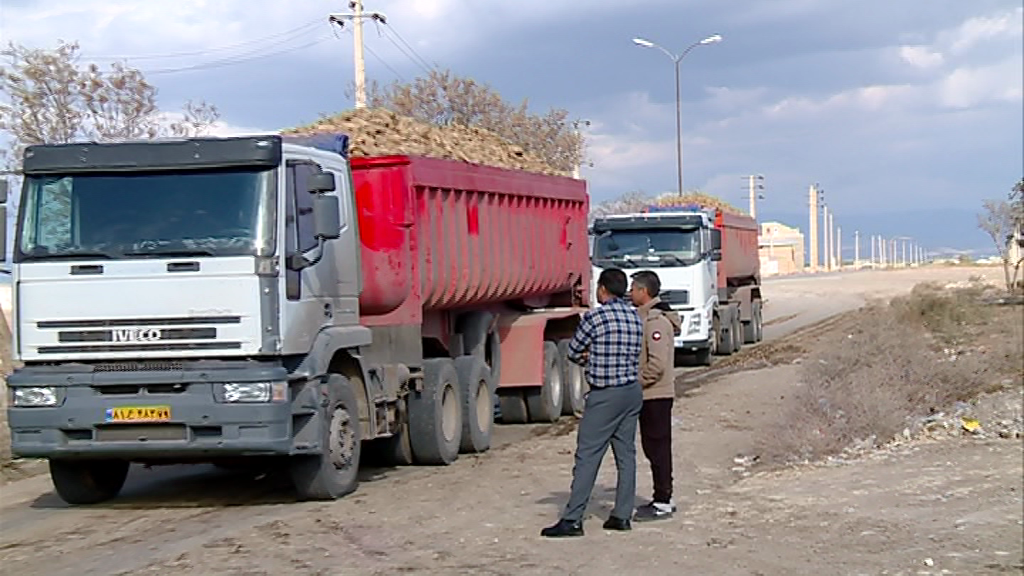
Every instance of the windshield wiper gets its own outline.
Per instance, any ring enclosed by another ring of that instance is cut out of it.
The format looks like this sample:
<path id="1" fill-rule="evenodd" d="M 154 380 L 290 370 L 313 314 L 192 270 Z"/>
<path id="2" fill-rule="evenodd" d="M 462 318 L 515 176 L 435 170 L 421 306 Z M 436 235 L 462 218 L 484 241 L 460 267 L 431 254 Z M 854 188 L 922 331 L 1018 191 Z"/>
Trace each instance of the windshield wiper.
<path id="1" fill-rule="evenodd" d="M 140 256 L 163 257 L 179 257 L 202 256 L 207 256 L 212 257 L 217 255 L 212 251 L 207 249 L 197 248 L 191 249 L 164 249 L 144 250 L 124 252 L 124 256 Z"/>

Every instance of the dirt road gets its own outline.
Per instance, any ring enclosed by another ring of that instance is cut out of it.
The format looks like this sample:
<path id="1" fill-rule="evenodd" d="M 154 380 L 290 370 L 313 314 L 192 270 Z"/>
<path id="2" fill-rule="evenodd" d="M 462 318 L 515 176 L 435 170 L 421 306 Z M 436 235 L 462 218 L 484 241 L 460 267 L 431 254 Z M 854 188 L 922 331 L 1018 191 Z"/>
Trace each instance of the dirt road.
<path id="1" fill-rule="evenodd" d="M 329 505 L 290 502 L 285 480 L 272 476 L 254 478 L 199 468 L 135 469 L 123 496 L 106 506 L 71 509 L 53 495 L 46 475 L 0 486 L 0 572 L 14 574 L 437 574 L 675 574 L 701 572 L 717 574 L 861 574 L 1020 573 L 1023 553 L 1021 450 L 1017 441 L 981 440 L 908 445 L 854 465 L 821 466 L 746 477 L 736 459 L 749 454 L 760 431 L 778 419 L 778 402 L 798 384 L 794 365 L 733 374 L 690 393 L 676 408 L 676 467 L 679 514 L 672 522 L 636 527 L 631 534 L 606 534 L 599 529 L 611 502 L 615 467 L 607 459 L 590 510 L 586 538 L 565 542 L 541 541 L 536 533 L 557 517 L 569 485 L 574 437 L 572 423 L 543 427 L 502 427 L 500 446 L 481 457 L 463 457 L 451 467 L 368 471 L 357 494 Z M 941 269 L 773 280 L 768 286 L 767 335 L 776 339 L 823 318 L 857 307 L 865 298 L 903 292 L 922 279 L 963 280 L 977 270 Z M 638 497 L 644 499 L 651 489 L 642 459 Z"/>

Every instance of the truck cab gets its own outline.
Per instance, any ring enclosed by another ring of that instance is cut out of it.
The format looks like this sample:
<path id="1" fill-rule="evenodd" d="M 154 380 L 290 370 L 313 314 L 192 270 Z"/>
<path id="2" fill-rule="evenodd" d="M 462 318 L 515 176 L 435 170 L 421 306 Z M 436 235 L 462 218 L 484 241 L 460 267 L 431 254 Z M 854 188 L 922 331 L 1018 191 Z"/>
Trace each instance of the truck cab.
<path id="1" fill-rule="evenodd" d="M 750 287 L 758 283 L 759 276 L 739 290 L 732 286 L 723 268 L 723 238 L 717 212 L 694 205 L 677 207 L 651 206 L 638 213 L 608 216 L 596 219 L 591 226 L 593 278 L 597 278 L 602 268 L 619 267 L 629 274 L 634 270 L 649 269 L 657 273 L 661 282 L 660 299 L 678 313 L 682 321 L 681 334 L 675 338 L 677 356 L 695 355 L 699 364 L 709 365 L 714 354 L 732 354 L 746 341 L 757 341 L 759 334 L 751 330 L 747 336 L 744 325 L 759 326 L 760 293 L 751 294 Z M 754 309 L 753 299 L 757 300 L 757 318 Z M 740 247 L 731 247 L 737 253 Z"/>

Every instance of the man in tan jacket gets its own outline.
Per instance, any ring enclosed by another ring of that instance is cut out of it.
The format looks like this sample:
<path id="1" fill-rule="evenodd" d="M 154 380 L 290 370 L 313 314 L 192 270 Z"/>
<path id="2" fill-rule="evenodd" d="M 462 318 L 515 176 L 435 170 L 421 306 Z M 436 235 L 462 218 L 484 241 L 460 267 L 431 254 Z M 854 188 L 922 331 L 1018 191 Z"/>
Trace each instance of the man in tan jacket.
<path id="1" fill-rule="evenodd" d="M 631 296 L 644 322 L 645 334 L 640 366 L 640 380 L 643 387 L 643 405 L 639 421 L 642 447 L 645 455 L 650 462 L 653 479 L 654 491 L 652 502 L 637 508 L 634 519 L 639 522 L 670 518 L 676 510 L 672 495 L 672 411 L 675 394 L 674 377 L 674 336 L 680 334 L 681 320 L 677 313 L 659 299 L 660 280 L 655 272 L 646 270 L 632 274 Z"/>

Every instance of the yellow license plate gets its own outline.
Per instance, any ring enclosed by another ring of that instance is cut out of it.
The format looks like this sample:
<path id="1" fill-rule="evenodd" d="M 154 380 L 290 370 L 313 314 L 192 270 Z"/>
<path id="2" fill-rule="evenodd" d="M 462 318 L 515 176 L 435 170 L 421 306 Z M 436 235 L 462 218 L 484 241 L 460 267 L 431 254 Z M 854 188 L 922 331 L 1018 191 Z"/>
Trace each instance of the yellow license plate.
<path id="1" fill-rule="evenodd" d="M 170 406 L 126 406 L 110 408 L 106 410 L 105 420 L 108 422 L 165 422 L 171 420 L 171 410 Z"/>

